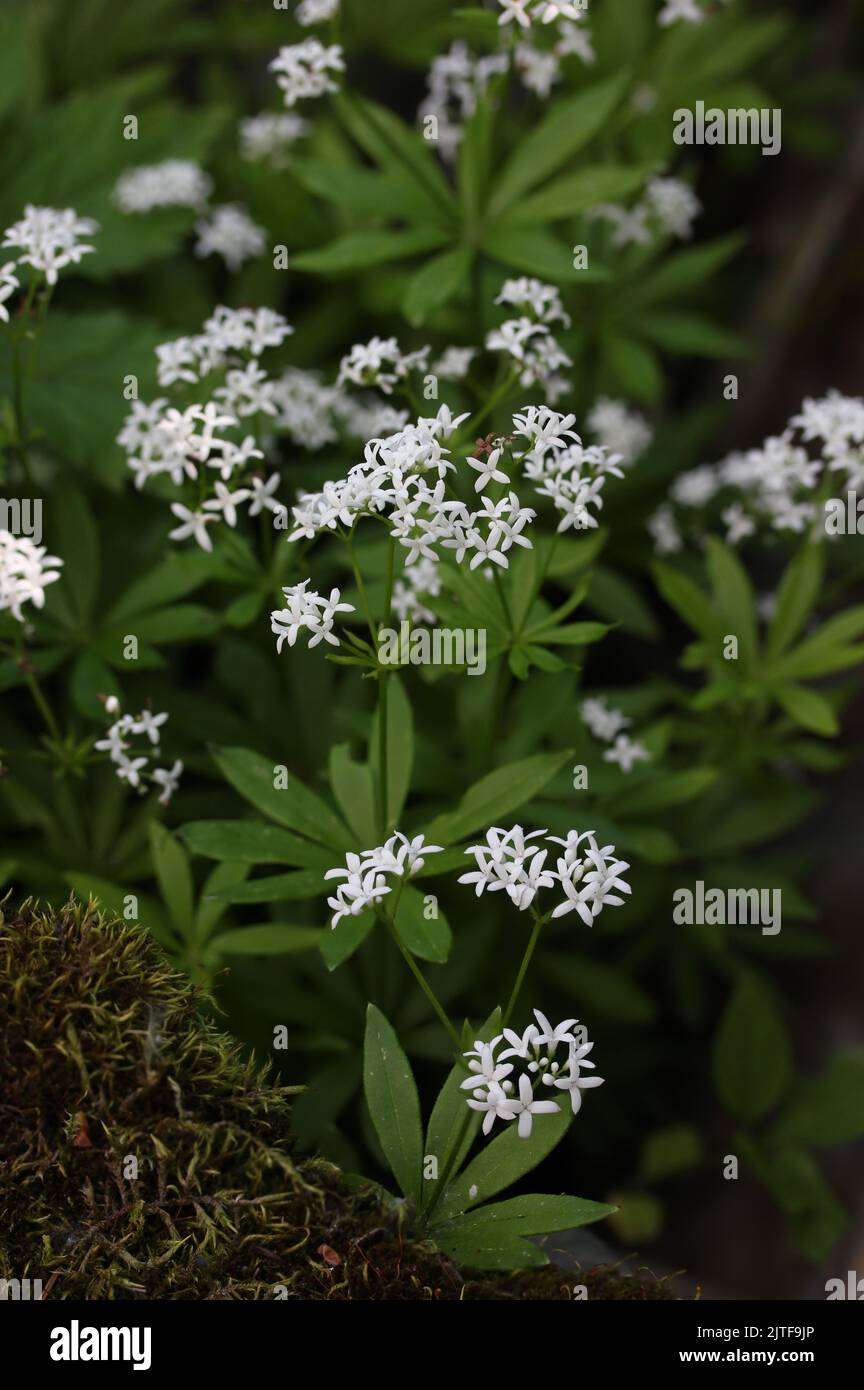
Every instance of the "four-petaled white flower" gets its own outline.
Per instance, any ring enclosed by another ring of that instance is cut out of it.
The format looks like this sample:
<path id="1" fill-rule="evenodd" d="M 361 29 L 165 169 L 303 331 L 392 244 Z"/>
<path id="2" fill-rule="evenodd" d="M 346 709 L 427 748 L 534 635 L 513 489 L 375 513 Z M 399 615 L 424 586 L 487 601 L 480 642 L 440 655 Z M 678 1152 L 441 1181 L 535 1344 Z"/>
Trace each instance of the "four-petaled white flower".
<path id="1" fill-rule="evenodd" d="M 309 647 L 313 648 L 323 641 L 338 647 L 340 640 L 333 635 L 334 618 L 338 613 L 355 611 L 352 605 L 342 603 L 340 591 L 334 588 L 326 600 L 317 593 L 306 588 L 311 581 L 307 579 L 296 585 L 282 588 L 287 604 L 286 609 L 271 612 L 271 630 L 277 637 L 277 652 L 281 653 L 283 643 L 287 640 L 289 646 L 293 647 L 300 632 L 304 630 L 310 633 Z"/>
<path id="2" fill-rule="evenodd" d="M 170 539 L 181 540 L 193 536 L 200 547 L 208 552 L 213 550 L 212 541 L 207 531 L 207 526 L 216 522 L 217 518 L 202 511 L 194 511 L 180 503 L 175 503 L 171 505 L 171 512 L 177 517 L 181 524 L 169 533 Z"/>

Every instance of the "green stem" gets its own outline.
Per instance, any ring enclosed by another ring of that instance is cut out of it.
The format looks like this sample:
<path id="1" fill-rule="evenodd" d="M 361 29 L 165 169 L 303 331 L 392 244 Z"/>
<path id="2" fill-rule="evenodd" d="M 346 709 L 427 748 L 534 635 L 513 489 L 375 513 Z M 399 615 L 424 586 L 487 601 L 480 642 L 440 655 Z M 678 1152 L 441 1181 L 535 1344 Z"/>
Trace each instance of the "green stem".
<path id="1" fill-rule="evenodd" d="M 461 1052 L 462 1044 L 459 1036 L 431 986 L 409 950 L 402 943 L 390 918 L 384 915 L 383 920 L 396 946 L 421 989 L 456 1047 L 457 1052 Z"/>
<path id="2" fill-rule="evenodd" d="M 537 944 L 545 919 L 540 917 L 535 917 L 534 926 L 520 966 L 514 986 L 503 1019 L 503 1026 L 507 1026 L 511 1017 L 516 1004 Z"/>
<path id="3" fill-rule="evenodd" d="M 498 566 L 493 563 L 492 567 L 493 571 L 493 578 L 494 582 L 505 618 L 509 634 L 513 634 L 513 624 L 509 606 Z"/>
<path id="4" fill-rule="evenodd" d="M 379 673 L 378 702 L 379 773 L 378 780 L 378 805 L 379 823 L 382 839 L 386 837 L 389 826 L 388 804 L 389 772 L 389 697 L 388 673 L 382 669 Z M 387 574 L 383 615 L 378 642 L 379 648 L 381 631 L 390 626 L 392 613 L 392 600 L 395 572 L 395 542 L 391 536 L 388 541 Z"/>

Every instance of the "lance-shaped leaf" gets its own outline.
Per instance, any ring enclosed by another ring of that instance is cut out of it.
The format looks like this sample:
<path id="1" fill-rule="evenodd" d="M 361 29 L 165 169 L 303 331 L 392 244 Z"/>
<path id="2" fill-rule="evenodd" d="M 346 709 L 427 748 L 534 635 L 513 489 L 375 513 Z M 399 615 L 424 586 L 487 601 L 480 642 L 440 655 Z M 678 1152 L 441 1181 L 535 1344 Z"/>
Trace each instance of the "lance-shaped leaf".
<path id="1" fill-rule="evenodd" d="M 422 1135 L 418 1095 L 410 1064 L 390 1023 L 377 1007 L 370 1003 L 368 1007 L 364 1048 L 364 1090 L 371 1117 L 385 1156 L 404 1194 L 419 1201 L 422 1181 Z"/>

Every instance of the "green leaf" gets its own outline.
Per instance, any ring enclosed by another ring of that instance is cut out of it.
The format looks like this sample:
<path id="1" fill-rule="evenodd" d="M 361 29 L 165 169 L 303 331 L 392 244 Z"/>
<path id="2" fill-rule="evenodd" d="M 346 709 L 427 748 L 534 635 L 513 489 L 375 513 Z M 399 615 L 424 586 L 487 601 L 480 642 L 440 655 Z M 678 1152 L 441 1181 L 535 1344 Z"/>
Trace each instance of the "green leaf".
<path id="1" fill-rule="evenodd" d="M 518 202 L 508 210 L 505 221 L 509 224 L 555 221 L 575 216 L 600 204 L 624 198 L 642 187 L 653 166 L 619 167 L 612 165 L 590 166 L 552 181 L 535 194 Z"/>
<path id="2" fill-rule="evenodd" d="M 388 682 L 387 758 L 388 762 L 387 821 L 390 826 L 398 823 L 409 792 L 414 759 L 414 724 L 412 707 L 400 678 L 391 674 L 385 678 Z M 378 778 L 379 756 L 378 713 L 377 710 L 372 725 L 369 750 L 369 762 L 374 777 Z"/>
<path id="3" fill-rule="evenodd" d="M 858 1050 L 837 1056 L 823 1076 L 801 1082 L 777 1128 L 777 1138 L 808 1144 L 829 1145 L 849 1143 L 864 1136 L 864 1051 Z"/>
<path id="4" fill-rule="evenodd" d="M 803 629 L 819 598 L 824 577 L 825 555 L 824 547 L 807 541 L 787 568 L 777 591 L 777 600 L 767 636 L 766 652 L 769 658 L 777 657 L 793 643 Z"/>
<path id="5" fill-rule="evenodd" d="M 511 1250 L 522 1255 L 529 1265 L 549 1262 L 540 1248 L 523 1238 L 578 1228 L 613 1215 L 615 1207 L 574 1197 L 539 1194 L 525 1194 L 477 1209 L 433 1229 L 435 1243 L 460 1262 L 474 1268 L 501 1268 L 514 1267 L 509 1263 Z M 544 1257 L 539 1261 L 535 1259 L 536 1253 Z M 521 1260 L 518 1268 L 527 1266 Z"/>
<path id="6" fill-rule="evenodd" d="M 259 926 L 251 926 L 224 932 L 211 939 L 209 946 L 222 955 L 240 954 L 245 955 L 270 955 L 293 954 L 309 950 L 319 945 L 323 932 L 323 928 L 288 925 L 267 924 Z"/>
<path id="7" fill-rule="evenodd" d="M 256 904 L 293 901 L 303 901 L 324 896 L 328 886 L 324 880 L 324 872 L 320 868 L 277 875 L 270 875 L 245 882 L 236 883 L 208 892 L 212 901 L 230 904 Z"/>
<path id="8" fill-rule="evenodd" d="M 219 864 L 208 874 L 201 891 L 195 918 L 194 933 L 195 941 L 206 942 L 212 932 L 227 910 L 227 904 L 213 901 L 208 895 L 243 882 L 249 871 L 249 865 L 242 863 L 226 861 Z"/>
<path id="9" fill-rule="evenodd" d="M 468 1075 L 467 1064 L 460 1059 L 452 1068 L 437 1097 L 430 1117 L 423 1154 L 437 1160 L 438 1179 L 424 1179 L 424 1207 L 428 1208 L 437 1194 L 441 1183 L 448 1181 L 457 1174 L 471 1148 L 480 1128 L 482 1116 L 467 1105 L 466 1094 L 461 1085 Z M 485 1023 L 474 1031 L 472 1039 L 487 1041 L 500 1032 L 501 1010 L 497 1008 Z"/>
<path id="10" fill-rule="evenodd" d="M 283 864 L 324 871 L 334 866 L 331 853 L 274 825 L 261 821 L 226 821 L 202 821 L 187 823 L 179 832 L 191 852 L 212 859 L 230 861 L 247 864 Z"/>
<path id="11" fill-rule="evenodd" d="M 551 233 L 543 229 L 498 225 L 489 229 L 484 236 L 482 246 L 487 255 L 507 267 L 538 276 L 555 283 L 566 284 L 589 284 L 608 278 L 608 272 L 595 268 L 580 269 L 575 266 L 572 248 L 567 246 Z"/>
<path id="12" fill-rule="evenodd" d="M 641 309 L 660 300 L 688 293 L 713 278 L 717 271 L 738 252 L 742 244 L 742 238 L 737 234 L 683 250 L 666 257 L 655 269 L 643 273 L 638 282 L 628 287 L 627 296 L 628 310 Z"/>
<path id="13" fill-rule="evenodd" d="M 467 248 L 459 247 L 432 258 L 415 273 L 408 285 L 403 302 L 403 312 L 410 323 L 415 327 L 424 324 L 434 311 L 444 306 L 457 294 L 469 275 L 474 258 L 473 252 Z"/>
<path id="14" fill-rule="evenodd" d="M 436 1209 L 435 1221 L 436 1227 L 494 1196 L 499 1192 L 517 1182 L 547 1157 L 564 1136 L 573 1118 L 568 1098 L 564 1097 L 557 1114 L 543 1114 L 535 1117 L 531 1135 L 521 1139 L 514 1123 L 490 1142 L 447 1187 Z"/>
<path id="15" fill-rule="evenodd" d="M 343 918 L 336 928 L 328 929 L 324 934 L 319 943 L 320 952 L 329 971 L 333 971 L 351 957 L 362 944 L 375 925 L 375 917 L 373 912 L 367 911 L 358 915 Z"/>
<path id="16" fill-rule="evenodd" d="M 419 228 L 399 231 L 369 231 L 348 233 L 321 249 L 293 256 L 290 262 L 292 269 L 320 273 L 341 273 L 385 264 L 436 249 L 448 243 L 448 235 L 430 228 Z"/>
<path id="17" fill-rule="evenodd" d="M 656 640 L 659 635 L 659 629 L 652 610 L 634 583 L 621 574 L 609 568 L 597 565 L 592 573 L 587 601 L 590 608 L 596 612 L 605 620 L 618 624 L 623 632 L 648 640 Z"/>
<path id="18" fill-rule="evenodd" d="M 213 554 L 175 550 L 145 575 L 130 584 L 107 615 L 107 625 L 115 625 L 127 619 L 166 605 L 189 594 L 219 573 L 221 564 Z"/>
<path id="19" fill-rule="evenodd" d="M 436 906 L 436 917 L 427 919 L 425 915 L 425 896 L 410 884 L 403 888 L 396 913 L 395 928 L 401 942 L 409 951 L 423 960 L 442 965 L 447 961 L 452 945 L 452 933 L 440 906 Z"/>
<path id="20" fill-rule="evenodd" d="M 697 767 L 659 776 L 637 784 L 623 791 L 610 803 L 609 810 L 611 815 L 635 817 L 689 802 L 702 795 L 715 781 L 718 775 L 717 768 Z"/>
<path id="21" fill-rule="evenodd" d="M 640 312 L 638 316 L 639 332 L 652 343 L 669 352 L 696 355 L 711 358 L 727 358 L 743 356 L 748 351 L 748 344 L 746 339 L 719 326 L 703 315 L 677 310 L 654 310 L 648 313 Z"/>
<path id="22" fill-rule="evenodd" d="M 132 320 L 120 312 L 70 314 L 53 308 L 47 318 L 40 345 L 38 372 L 30 387 L 30 414 L 33 426 L 43 431 L 52 451 L 86 466 L 109 485 L 119 486 L 129 473 L 114 442 L 129 407 L 123 396 L 123 377 L 135 374 L 143 384 L 152 378 L 155 346 L 164 338 L 164 331 Z M 0 392 L 11 392 L 4 359 L 0 359 Z"/>
<path id="23" fill-rule="evenodd" d="M 502 767 L 482 778 L 465 793 L 455 811 L 440 816 L 431 822 L 425 833 L 428 843 L 441 843 L 446 846 L 456 843 L 481 827 L 488 827 L 532 799 L 573 756 L 572 749 L 531 757 Z"/>
<path id="24" fill-rule="evenodd" d="M 337 804 L 360 844 L 371 845 L 375 842 L 375 815 L 374 782 L 371 769 L 367 764 L 354 762 L 350 755 L 350 744 L 340 744 L 331 749 L 329 760 L 329 779 Z"/>
<path id="25" fill-rule="evenodd" d="M 410 1065 L 394 1031 L 386 1018 L 371 1002 L 368 1006 L 364 1047 L 364 1090 L 372 1121 L 386 1159 L 404 1195 L 420 1200 L 422 1180 L 422 1135 L 418 1095 Z"/>
<path id="26" fill-rule="evenodd" d="M 347 852 L 356 848 L 353 838 L 348 830 L 327 804 L 282 765 L 275 764 L 253 751 L 239 748 L 212 749 L 215 762 L 231 785 L 256 808 L 281 825 L 342 852 Z M 278 774 L 279 788 L 275 785 Z"/>
<path id="27" fill-rule="evenodd" d="M 634 338 L 623 333 L 606 331 L 602 336 L 603 359 L 606 369 L 614 379 L 615 385 L 628 395 L 642 402 L 654 404 L 661 398 L 663 390 L 663 377 L 655 353 Z"/>
<path id="28" fill-rule="evenodd" d="M 799 685 L 787 684 L 776 689 L 776 698 L 788 715 L 799 725 L 822 736 L 830 737 L 839 733 L 839 724 L 835 713 L 829 701 L 820 693 Z"/>
<path id="29" fill-rule="evenodd" d="M 454 225 L 455 210 L 452 192 L 438 164 L 431 154 L 428 145 L 416 130 L 404 122 L 387 107 L 344 90 L 333 98 L 333 106 L 359 144 L 380 164 L 405 170 L 415 182 L 417 188 L 427 199 L 428 217 L 438 225 Z"/>
<path id="30" fill-rule="evenodd" d="M 657 563 L 653 567 L 656 583 L 661 594 L 688 626 L 701 636 L 710 641 L 718 637 L 720 626 L 718 615 L 705 595 L 693 581 L 669 564 Z"/>
<path id="31" fill-rule="evenodd" d="M 154 869 L 159 886 L 173 924 L 182 937 L 189 938 L 192 929 L 194 901 L 194 885 L 187 855 L 173 835 L 159 821 L 151 821 L 149 825 L 149 839 Z"/>
<path id="32" fill-rule="evenodd" d="M 790 1049 L 787 1034 L 770 994 L 754 976 L 744 975 L 738 984 L 723 1017 L 714 1045 L 714 1073 L 719 1095 L 735 1116 L 747 1123 L 758 1121 L 781 1100 L 790 1078 Z"/>
<path id="33" fill-rule="evenodd" d="M 729 631 L 738 637 L 742 658 L 751 660 L 755 653 L 757 641 L 757 618 L 753 589 L 745 570 L 731 548 L 713 537 L 709 537 L 707 543 L 707 565 L 714 592 L 715 605 L 726 620 Z"/>
<path id="34" fill-rule="evenodd" d="M 77 489 L 68 484 L 59 490 L 54 504 L 56 517 L 57 551 L 64 561 L 62 575 L 63 595 L 70 599 L 78 622 L 84 625 L 92 615 L 97 595 L 100 571 L 100 538 L 90 505 L 84 495 Z"/>
<path id="35" fill-rule="evenodd" d="M 494 190 L 490 204 L 490 213 L 494 216 L 511 206 L 524 194 L 554 172 L 588 143 L 603 127 L 621 99 L 629 79 L 625 72 L 590 86 L 574 97 L 554 102 L 546 117 L 519 141 Z"/>

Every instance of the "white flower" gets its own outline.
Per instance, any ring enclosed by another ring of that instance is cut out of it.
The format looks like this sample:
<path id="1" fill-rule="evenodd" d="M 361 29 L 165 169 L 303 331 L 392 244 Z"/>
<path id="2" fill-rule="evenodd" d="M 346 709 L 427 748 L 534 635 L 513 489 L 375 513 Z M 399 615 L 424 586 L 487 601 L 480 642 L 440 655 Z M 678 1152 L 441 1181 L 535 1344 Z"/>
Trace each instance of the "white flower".
<path id="1" fill-rule="evenodd" d="M 432 853 L 443 852 L 443 847 L 424 844 L 425 837 L 421 833 L 409 841 L 401 832 L 396 832 L 386 841 L 384 846 L 376 850 L 366 852 L 367 857 L 381 872 L 392 873 L 402 876 L 415 877 L 425 865 L 425 855 Z"/>
<path id="2" fill-rule="evenodd" d="M 203 258 L 213 254 L 220 254 L 230 272 L 237 272 L 245 261 L 263 254 L 266 244 L 266 234 L 263 228 L 254 223 L 245 209 L 239 204 L 225 204 L 214 208 L 208 216 L 197 223 L 195 228 L 198 240 L 194 249 L 196 255 Z"/>
<path id="3" fill-rule="evenodd" d="M 603 755 L 604 761 L 617 764 L 623 772 L 629 773 L 638 761 L 650 761 L 650 755 L 641 743 L 631 740 L 629 736 L 621 734 L 615 740 L 612 748 L 606 750 Z"/>
<path id="4" fill-rule="evenodd" d="M 8 610 L 17 621 L 24 623 L 23 604 L 31 603 L 38 609 L 44 608 L 45 589 L 60 578 L 61 559 L 47 553 L 46 547 L 38 546 L 28 537 L 15 535 L 8 531 L 0 530 L 0 612 Z"/>
<path id="5" fill-rule="evenodd" d="M 683 541 L 679 530 L 676 524 L 674 512 L 670 506 L 663 504 L 647 522 L 647 527 L 654 541 L 657 552 L 662 555 L 676 553 L 682 549 Z"/>
<path id="6" fill-rule="evenodd" d="M 332 634 L 335 614 L 355 611 L 351 605 L 341 603 L 341 595 L 339 589 L 333 589 L 328 599 L 323 599 L 317 592 L 307 591 L 308 579 L 297 585 L 283 588 L 283 594 L 287 603 L 286 609 L 271 612 L 271 630 L 277 637 L 277 652 L 281 653 L 285 640 L 293 648 L 300 632 L 304 630 L 312 634 L 308 647 L 313 648 L 323 641 L 338 647 L 340 642 Z"/>
<path id="7" fill-rule="evenodd" d="M 207 526 L 216 522 L 217 518 L 202 511 L 193 511 L 182 504 L 176 503 L 171 505 L 171 511 L 182 524 L 169 533 L 169 539 L 182 540 L 192 536 L 201 548 L 207 551 L 213 551 L 212 541 L 207 531 Z"/>
<path id="8" fill-rule="evenodd" d="M 356 914 L 372 903 L 378 903 L 391 889 L 385 880 L 388 874 L 411 877 L 420 872 L 425 862 L 423 855 L 442 851 L 440 847 L 424 844 L 424 835 L 419 835 L 410 841 L 398 830 L 383 846 L 364 851 L 360 854 L 347 853 L 345 867 L 327 871 L 324 879 L 344 878 L 346 882 L 338 887 L 336 898 L 328 900 L 335 913 L 331 925 L 334 929 L 346 914 Z M 477 1043 L 478 1049 L 488 1045 Z"/>
<path id="9" fill-rule="evenodd" d="M 171 769 L 153 769 L 152 780 L 162 787 L 162 792 L 158 799 L 160 805 L 167 805 L 179 787 L 179 783 L 184 767 L 182 761 L 176 760 Z"/>
<path id="10" fill-rule="evenodd" d="M 5 307 L 5 302 L 21 287 L 14 272 L 15 262 L 8 262 L 0 266 L 0 321 L 8 323 L 10 319 L 9 311 Z"/>
<path id="11" fill-rule="evenodd" d="M 584 7 L 572 0 L 539 0 L 539 17 L 542 23 L 549 24 L 560 19 L 565 19 L 577 21 L 584 17 Z"/>
<path id="12" fill-rule="evenodd" d="M 153 745 L 158 745 L 160 741 L 159 729 L 167 720 L 169 716 L 165 712 L 155 715 L 145 709 L 139 715 L 137 720 L 133 721 L 129 727 L 130 731 L 135 734 L 145 734 Z"/>
<path id="13" fill-rule="evenodd" d="M 665 0 L 664 7 L 658 16 L 658 23 L 662 26 L 667 27 L 679 21 L 684 21 L 692 23 L 702 23 L 705 18 L 705 12 L 700 8 L 699 0 Z"/>
<path id="14" fill-rule="evenodd" d="M 582 857 L 575 857 L 578 852 L 574 847 L 558 861 L 556 878 L 565 892 L 565 900 L 552 911 L 553 919 L 576 911 L 586 925 L 591 926 L 605 905 L 622 905 L 623 899 L 614 895 L 618 892 L 631 893 L 631 887 L 619 876 L 629 868 L 628 863 L 614 859 L 614 847 L 610 845 L 601 849 L 597 847 L 593 834 L 589 832 L 587 836 L 589 848 Z"/>
<path id="15" fill-rule="evenodd" d="M 731 545 L 735 545 L 756 532 L 756 524 L 754 520 L 744 509 L 740 503 L 735 503 L 724 510 L 720 516 L 727 529 L 727 542 Z"/>
<path id="16" fill-rule="evenodd" d="M 342 46 L 336 45 L 326 47 L 316 39 L 310 38 L 298 44 L 282 47 L 278 55 L 269 65 L 269 71 L 277 73 L 277 82 L 283 93 L 285 105 L 292 108 L 301 99 L 320 97 L 330 92 L 338 92 L 338 85 L 329 74 L 343 72 L 345 67 Z"/>
<path id="17" fill-rule="evenodd" d="M 214 488 L 215 497 L 203 503 L 204 510 L 220 513 L 229 526 L 233 528 L 237 523 L 237 506 L 248 498 L 251 494 L 247 488 L 236 489 L 233 493 L 223 482 L 217 481 Z"/>
<path id="18" fill-rule="evenodd" d="M 158 208 L 177 207 L 201 209 L 206 205 L 213 188 L 212 179 L 192 160 L 170 159 L 154 165 L 141 166 L 128 170 L 117 180 L 112 197 L 123 212 L 135 214 L 146 213 Z"/>
<path id="19" fill-rule="evenodd" d="M 574 1018 L 567 1019 L 557 1025 L 552 1025 L 547 1017 L 538 1010 L 534 1009 L 535 1017 L 539 1026 L 536 1041 L 539 1045 L 545 1045 L 552 1054 L 561 1042 L 575 1043 L 570 1029 L 579 1021 Z"/>
<path id="20" fill-rule="evenodd" d="M 605 700 L 601 698 L 593 698 L 584 700 L 580 707 L 581 717 L 595 738 L 610 741 L 614 740 L 619 733 L 630 725 L 631 721 L 625 717 L 621 711 L 609 709 Z"/>
<path id="21" fill-rule="evenodd" d="M 515 1111 L 518 1118 L 518 1133 L 520 1138 L 527 1138 L 531 1135 L 534 1116 L 540 1114 L 558 1113 L 560 1108 L 556 1102 L 535 1099 L 532 1085 L 529 1076 L 523 1073 L 519 1079 L 519 1096 Z"/>
<path id="22" fill-rule="evenodd" d="M 329 21 L 338 14 L 341 0 L 301 0 L 296 13 L 296 19 L 301 25 L 308 26 Z"/>
<path id="23" fill-rule="evenodd" d="M 249 508 L 249 515 L 255 517 L 264 510 L 268 510 L 274 513 L 280 513 L 285 510 L 282 504 L 275 501 L 273 495 L 281 480 L 279 475 L 274 473 L 266 482 L 256 475 L 251 480 L 251 495 L 253 499 Z"/>
<path id="24" fill-rule="evenodd" d="M 506 1122 L 513 1119 L 518 1112 L 519 1102 L 509 1096 L 498 1083 L 491 1083 L 484 1096 L 477 1092 L 467 1102 L 470 1108 L 480 1112 L 485 1112 L 482 1129 L 485 1136 L 489 1134 L 496 1118 Z M 528 1122 L 530 1134 L 530 1116 Z"/>
<path id="25" fill-rule="evenodd" d="M 604 1079 L 600 1077 L 582 1075 L 582 1067 L 588 1066 L 593 1067 L 594 1064 L 585 1060 L 586 1053 L 591 1050 L 594 1044 L 589 1043 L 579 1047 L 573 1041 L 569 1048 L 568 1070 L 554 1079 L 552 1083 L 556 1088 L 569 1091 L 570 1095 L 572 1112 L 575 1115 L 579 1113 L 582 1103 L 582 1091 L 604 1085 Z"/>
<path id="26" fill-rule="evenodd" d="M 621 457 L 624 463 L 630 464 L 648 447 L 652 439 L 652 432 L 643 416 L 637 412 L 629 409 L 624 402 L 600 396 L 587 418 L 590 430 L 602 447 Z"/>
<path id="27" fill-rule="evenodd" d="M 96 248 L 81 242 L 79 238 L 96 234 L 100 225 L 92 219 L 80 217 L 72 208 L 58 209 L 27 204 L 23 219 L 6 229 L 2 243 L 4 247 L 18 248 L 22 251 L 17 261 L 44 273 L 48 284 L 52 286 L 56 284 L 60 270 L 71 264 L 75 264 Z"/>
<path id="28" fill-rule="evenodd" d="M 330 928 L 335 929 L 344 916 L 357 916 L 369 906 L 377 906 L 391 890 L 384 880 L 384 876 L 373 869 L 364 872 L 359 869 L 353 871 L 333 870 L 325 874 L 325 879 L 344 874 L 347 882 L 338 886 L 335 896 L 328 899 L 328 903 L 334 913 Z M 358 858 L 349 855 L 349 860 Z"/>
<path id="29" fill-rule="evenodd" d="M 117 775 L 120 780 L 128 782 L 130 786 L 137 788 L 141 786 L 140 771 L 147 766 L 148 760 L 145 756 L 130 760 L 122 756 L 116 760 Z"/>
<path id="30" fill-rule="evenodd" d="M 510 480 L 509 476 L 497 467 L 503 452 L 503 448 L 495 448 L 485 455 L 478 457 L 469 457 L 467 461 L 470 467 L 477 471 L 479 475 L 475 482 L 475 489 L 479 494 L 493 481 L 508 485 Z"/>
<path id="31" fill-rule="evenodd" d="M 549 324 L 558 321 L 568 328 L 571 324 L 571 320 L 564 310 L 559 291 L 556 287 L 529 276 L 506 280 L 495 301 L 496 304 L 512 306 L 526 313 L 530 312 L 538 322 Z"/>
<path id="32" fill-rule="evenodd" d="M 527 11 L 528 7 L 532 0 L 498 0 L 502 8 L 502 13 L 499 18 L 499 25 L 505 25 L 511 22 L 515 22 L 522 27 L 527 29 L 531 27 L 531 19 Z"/>
<path id="33" fill-rule="evenodd" d="M 251 162 L 268 159 L 277 169 L 285 166 L 285 154 L 297 141 L 308 134 L 311 128 L 307 121 L 295 114 L 289 112 L 277 113 L 264 112 L 254 117 L 244 119 L 240 126 L 241 154 L 244 160 Z"/>
<path id="34" fill-rule="evenodd" d="M 446 349 L 438 361 L 434 364 L 433 371 L 436 375 L 447 380 L 457 381 L 462 380 L 468 375 L 473 360 L 479 349 L 450 346 Z"/>
<path id="35" fill-rule="evenodd" d="M 459 882 L 474 884 L 477 896 L 481 896 L 487 888 L 491 891 L 506 891 L 512 903 L 521 911 L 528 910 L 540 889 L 553 886 L 556 876 L 544 867 L 548 852 L 529 842 L 544 835 L 546 831 L 536 831 L 526 836 L 521 826 L 517 825 L 507 832 L 494 826 L 487 833 L 486 844 L 471 846 L 465 853 L 474 855 L 477 868 L 460 876 Z"/>
<path id="36" fill-rule="evenodd" d="M 681 239 L 689 239 L 692 234 L 693 222 L 702 210 L 702 205 L 687 184 L 678 179 L 655 177 L 649 181 L 646 191 L 646 202 L 660 222 L 664 230 Z"/>

